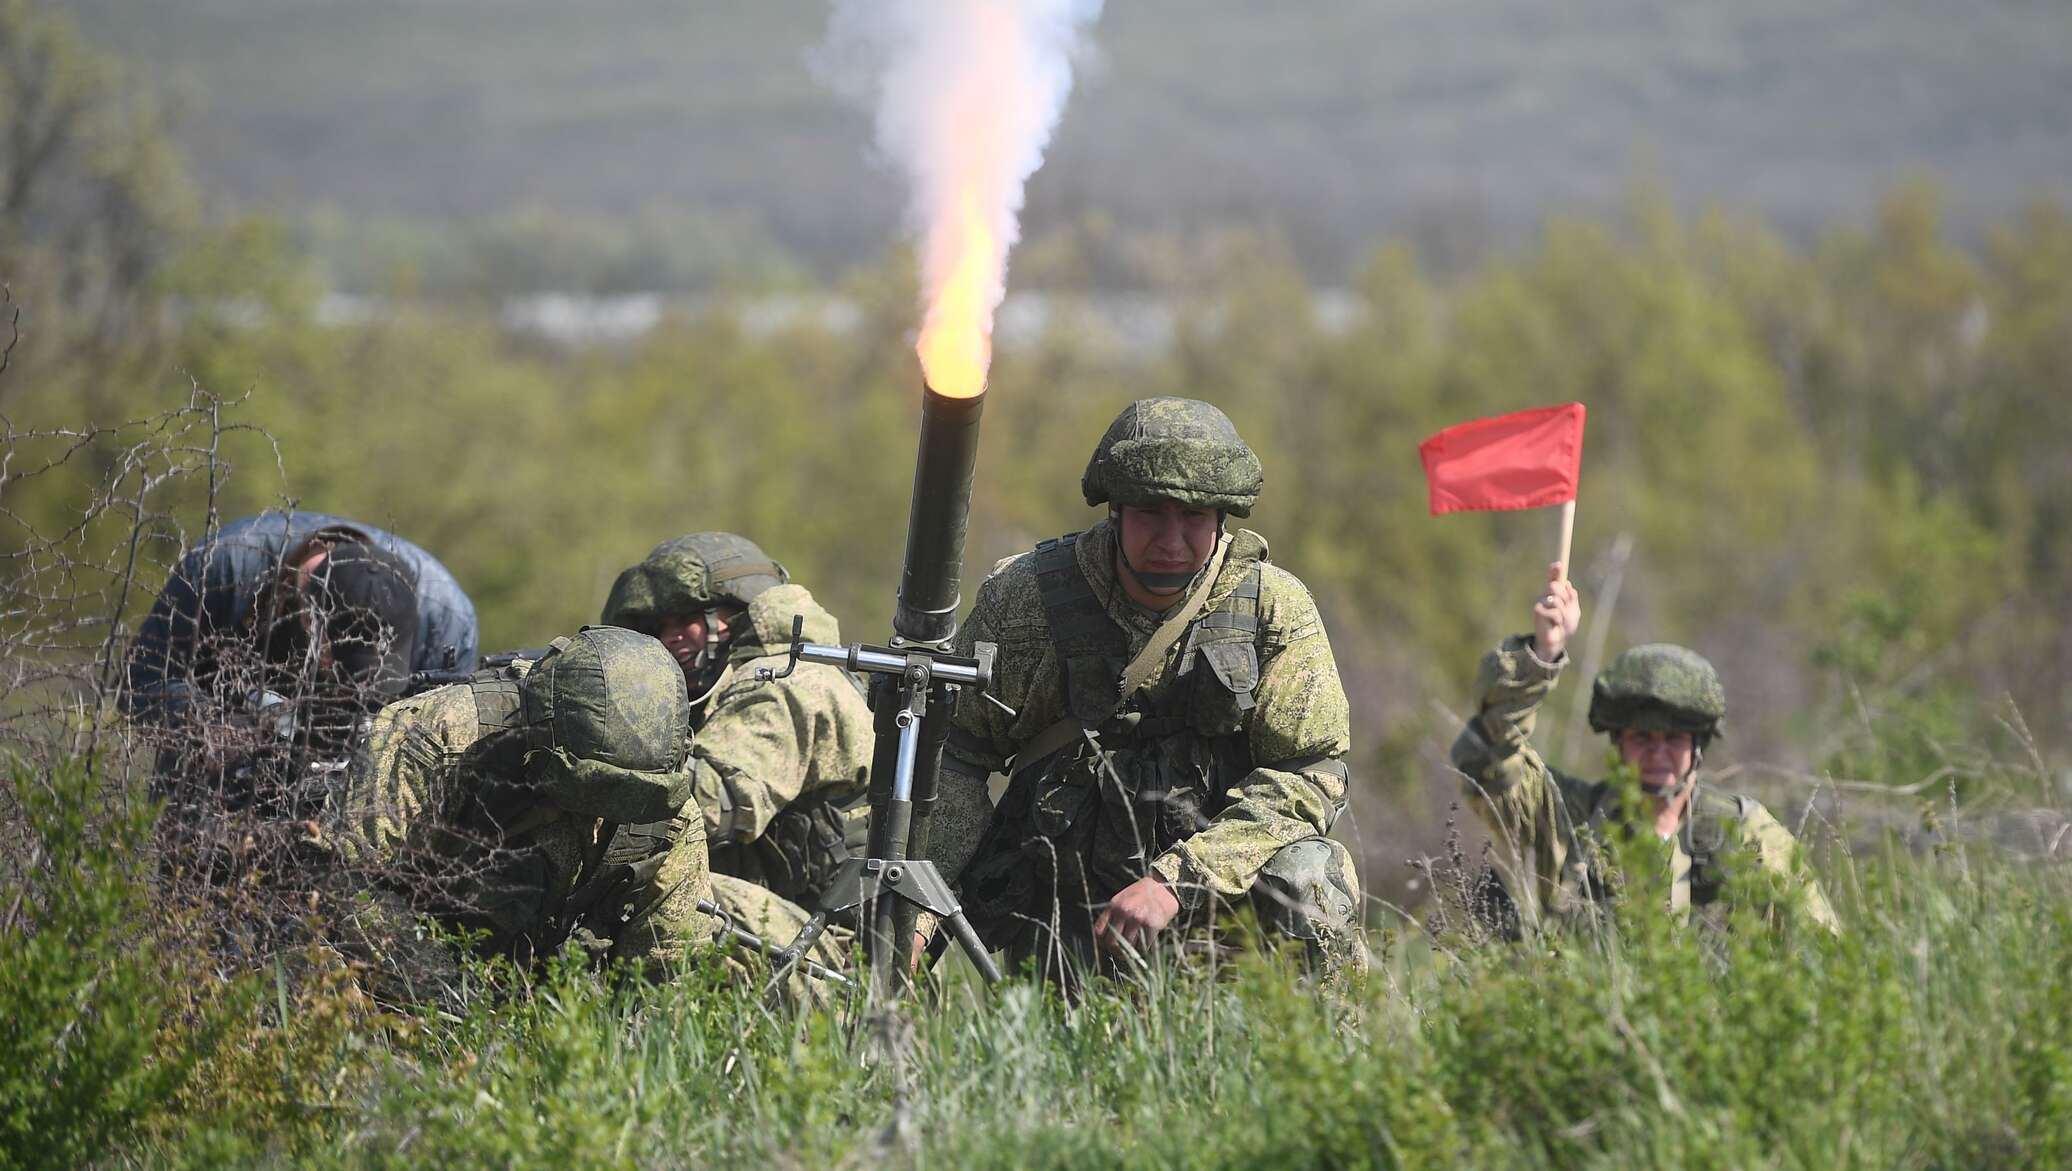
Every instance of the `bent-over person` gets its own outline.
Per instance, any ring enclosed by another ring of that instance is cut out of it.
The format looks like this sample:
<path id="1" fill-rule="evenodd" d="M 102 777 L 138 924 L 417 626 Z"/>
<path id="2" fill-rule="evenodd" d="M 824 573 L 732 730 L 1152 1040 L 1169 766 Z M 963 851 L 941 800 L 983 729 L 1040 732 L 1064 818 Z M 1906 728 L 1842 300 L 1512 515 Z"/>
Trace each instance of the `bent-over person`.
<path id="1" fill-rule="evenodd" d="M 379 713 L 319 820 L 316 844 L 336 861 L 334 933 L 344 951 L 373 961 L 385 981 L 438 976 L 436 952 L 417 939 L 413 921 L 419 914 L 477 936 L 481 951 L 531 965 L 572 944 L 600 959 L 633 959 L 657 968 L 711 939 L 715 923 L 697 904 L 712 897 L 701 816 L 689 804 L 692 777 L 683 730 L 689 702 L 677 664 L 655 639 L 628 630 L 592 627 L 553 642 L 542 659 L 479 672 L 474 678 L 393 703 Z"/>
<path id="2" fill-rule="evenodd" d="M 449 572 L 424 549 L 380 529 L 319 512 L 270 512 L 232 521 L 185 553 L 139 628 L 126 659 L 122 706 L 160 747 L 157 786 L 179 813 L 257 807 L 267 813 L 307 816 L 299 801 L 322 794 L 293 792 L 302 765 L 343 759 L 366 718 L 402 692 L 413 671 L 473 670 L 479 653 L 475 608 Z"/>

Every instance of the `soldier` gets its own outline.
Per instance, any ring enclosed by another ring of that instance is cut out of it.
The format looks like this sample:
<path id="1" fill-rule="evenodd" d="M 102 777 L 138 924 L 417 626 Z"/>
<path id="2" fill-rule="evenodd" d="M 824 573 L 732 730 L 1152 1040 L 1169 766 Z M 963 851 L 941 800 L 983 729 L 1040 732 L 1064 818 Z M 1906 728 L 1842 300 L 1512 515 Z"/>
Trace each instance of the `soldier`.
<path id="1" fill-rule="evenodd" d="M 853 677 L 835 666 L 802 664 L 784 679 L 758 680 L 758 668 L 783 669 L 795 618 L 802 619 L 805 639 L 829 645 L 841 641 L 837 620 L 753 542 L 728 532 L 701 532 L 667 541 L 616 578 L 601 620 L 658 637 L 680 665 L 690 692 L 692 794 L 703 817 L 721 907 L 763 937 L 789 940 L 805 920 L 797 905 L 814 906 L 836 869 L 864 842 L 869 765 L 873 749 L 871 714 Z"/>
<path id="2" fill-rule="evenodd" d="M 1528 743 L 1538 707 L 1567 663 L 1566 644 L 1582 620 L 1579 594 L 1558 562 L 1550 567 L 1548 586 L 1533 608 L 1534 633 L 1508 637 L 1481 661 L 1478 680 L 1479 708 L 1453 745 L 1451 754 L 1474 808 L 1520 865 L 1498 872 L 1495 889 L 1486 886 L 1499 928 L 1514 934 L 1521 925 L 1588 917 L 1609 894 L 1601 846 L 1606 825 L 1633 824 L 1616 781 L 1587 781 L 1553 770 Z M 1639 815 L 1667 847 L 1671 912 L 1687 919 L 1693 907 L 1721 912 L 1734 893 L 1726 880 L 1736 859 L 1745 856 L 1781 878 L 1804 914 L 1833 931 L 1838 923 L 1818 885 L 1805 871 L 1795 838 L 1758 801 L 1701 785 L 1699 771 L 1705 749 L 1720 732 L 1726 709 L 1723 686 L 1712 665 L 1694 651 L 1666 643 L 1631 648 L 1606 667 L 1593 683 L 1589 720 L 1592 731 L 1608 733 L 1619 759 L 1639 777 Z"/>
<path id="3" fill-rule="evenodd" d="M 993 694 L 1014 713 L 988 702 L 961 703 L 946 751 L 927 852 L 958 885 L 964 905 L 986 941 L 1070 984 L 1104 959 L 1151 947 L 1167 930 L 1205 923 L 1224 900 L 1248 899 L 1265 927 L 1306 942 L 1333 967 L 1365 956 L 1357 947 L 1358 886 L 1347 850 L 1326 837 L 1347 796 L 1348 706 L 1319 614 L 1301 581 L 1268 560 L 1266 540 L 1248 530 L 1226 531 L 1225 518 L 1248 516 L 1264 482 L 1260 463 L 1220 409 L 1196 400 L 1152 397 L 1128 406 L 1102 436 L 1081 482 L 1085 500 L 1109 513 L 1093 526 L 997 564 L 958 640 L 965 654 L 980 640 L 1000 647 Z M 988 776 L 998 771 L 1011 777 L 997 811 L 987 808 Z"/>
<path id="4" fill-rule="evenodd" d="M 702 818 L 687 805 L 693 781 L 684 734 L 689 702 L 676 662 L 654 639 L 625 629 L 591 627 L 555 642 L 536 663 L 524 661 L 391 704 L 378 715 L 316 826 L 318 846 L 341 868 L 333 887 L 354 892 L 334 909 L 336 940 L 349 952 L 374 959 L 385 980 L 440 974 L 439 951 L 415 944 L 410 918 L 425 913 L 456 929 L 479 932 L 484 951 L 530 965 L 572 942 L 602 958 L 632 958 L 659 965 L 712 938 L 713 920 L 697 906 L 711 896 Z"/>
<path id="5" fill-rule="evenodd" d="M 125 710 L 155 730 L 162 745 L 159 778 L 195 795 L 205 790 L 217 807 L 235 808 L 280 794 L 256 789 L 250 766 L 256 758 L 293 746 L 313 756 L 343 756 L 362 718 L 401 692 L 413 670 L 473 670 L 479 647 L 473 604 L 442 565 L 416 545 L 377 529 L 323 513 L 268 512 L 234 521 L 184 555 L 140 628 L 126 663 Z"/>

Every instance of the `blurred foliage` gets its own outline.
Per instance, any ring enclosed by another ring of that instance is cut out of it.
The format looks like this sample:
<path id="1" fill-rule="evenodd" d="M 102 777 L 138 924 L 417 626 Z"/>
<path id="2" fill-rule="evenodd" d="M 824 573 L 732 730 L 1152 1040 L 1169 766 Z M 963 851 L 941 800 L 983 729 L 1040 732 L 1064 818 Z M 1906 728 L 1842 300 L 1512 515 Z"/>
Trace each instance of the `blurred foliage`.
<path id="1" fill-rule="evenodd" d="M 1401 946 L 1379 972 L 1340 994 L 1321 995 L 1288 964 L 1254 952 L 1213 974 L 1200 965 L 1156 964 L 1142 986 L 1104 987 L 1073 1006 L 1024 981 L 985 996 L 953 981 L 922 1010 L 773 1012 L 750 989 L 718 983 L 703 969 L 661 988 L 613 981 L 564 962 L 527 987 L 487 970 L 475 983 L 505 989 L 404 1030 L 388 1029 L 372 1062 L 314 1053 L 294 1071 L 305 1086 L 336 1078 L 356 1088 L 314 1127 L 295 1131 L 221 1096 L 114 1150 L 140 1166 L 654 1168 L 690 1165 L 1048 1167 L 2060 1167 L 2072 1152 L 2072 1001 L 2061 973 L 2072 952 L 2064 869 L 2013 862 L 1991 848 L 1842 861 L 1826 878 L 1849 928 L 1840 936 L 1738 916 L 1713 933 L 1681 929 L 1637 892 L 1598 933 L 1563 938 L 1558 948 Z"/>
<path id="2" fill-rule="evenodd" d="M 195 979 L 207 970 L 206 954 L 151 908 L 146 875 L 152 811 L 141 802 L 108 815 L 94 771 L 75 761 L 44 775 L 11 761 L 3 783 L 8 827 L 23 837 L 8 844 L 22 853 L 0 878 L 0 1169 L 84 1166 L 171 1115 L 174 1100 L 191 1089 L 199 1067 L 217 1055 L 256 1002 L 256 983 Z"/>
<path id="3" fill-rule="evenodd" d="M 1380 229 L 1413 234 L 1447 273 L 1524 234 L 1550 209 L 1612 205 L 1629 167 L 1653 164 L 1688 196 L 1760 208 L 1798 239 L 1865 206 L 1894 175 L 1916 169 L 1951 177 L 1954 219 L 1966 236 L 2037 189 L 2067 191 L 2072 125 L 2063 116 L 2072 27 L 2056 0 L 1972 0 L 1955 20 L 1952 0 L 1739 0 L 1735 4 L 1669 5 L 1642 0 L 1329 0 L 1292 6 L 1244 0 L 1118 0 L 1103 8 L 1054 143 L 1028 191 L 1027 237 L 1040 238 L 1094 211 L 1134 234 L 1273 220 L 1313 278 L 1344 284 Z M 597 279 L 685 279 L 698 289 L 724 270 L 727 251 L 769 242 L 821 277 L 875 258 L 901 221 L 900 184 L 867 150 L 870 117 L 815 80 L 810 56 L 827 23 L 827 0 L 612 0 L 604 10 L 552 0 L 43 0 L 188 94 L 197 114 L 181 127 L 211 190 L 292 217 L 345 226 L 318 236 L 332 276 L 357 293 L 387 290 L 390 272 L 359 246 L 407 233 L 428 243 L 418 269 L 427 287 L 464 287 L 490 265 L 508 276 L 531 269 L 547 290 L 592 287 Z M 618 266 L 556 250 L 579 234 L 682 249 Z M 653 207 L 694 208 L 728 234 L 658 235 L 636 225 Z M 474 243 L 534 229 L 518 254 L 474 252 Z"/>
<path id="4" fill-rule="evenodd" d="M 1321 599 L 1354 701 L 1360 769 L 1382 783 L 1425 782 L 1451 729 L 1432 701 L 1457 709 L 1478 651 L 1527 619 L 1527 603 L 1553 545 L 1553 513 L 1428 518 L 1414 444 L 1437 427 L 1479 415 L 1578 398 L 1592 409 L 1575 556 L 1586 598 L 1620 575 L 1609 641 L 1686 640 L 1720 663 L 1734 701 L 1729 754 L 1849 769 L 1863 709 L 1853 691 L 1894 702 L 1928 692 L 2013 699 L 2053 744 L 2072 717 L 2072 637 L 2058 612 L 2072 582 L 2072 409 L 2072 215 L 2047 200 L 1993 228 L 1979 249 L 1952 239 L 1931 186 L 1896 188 L 1871 220 L 1801 247 L 1745 215 L 1682 215 L 1656 187 L 1637 183 L 1615 215 L 1552 219 L 1535 242 L 1441 277 L 1409 242 L 1383 242 L 1345 296 L 1312 288 L 1287 239 L 1263 229 L 1138 236 L 1096 220 L 1033 247 L 1026 260 L 1056 292 L 1042 328 L 1003 347 L 992 375 L 965 590 L 997 559 L 1092 520 L 1075 483 L 1095 436 L 1126 400 L 1181 393 L 1219 402 L 1263 453 L 1269 486 L 1252 523 Z M 119 126 L 32 160 L 48 174 L 114 191 L 97 215 L 31 216 L 4 225 L 6 277 L 25 315 L 0 402 L 11 427 L 80 427 L 186 403 L 197 384 L 273 435 L 226 436 L 226 514 L 292 501 L 390 526 L 445 559 L 479 604 L 488 647 L 533 645 L 594 617 L 613 574 L 669 535 L 722 526 L 759 539 L 864 639 L 884 634 L 904 531 L 917 400 L 912 269 L 902 257 L 857 269 L 833 291 L 847 317 L 770 316 L 756 291 L 719 295 L 626 342 L 562 348 L 503 327 L 489 301 L 435 295 L 402 278 L 348 323 L 320 314 L 322 288 L 298 234 L 263 220 L 201 221 L 157 123 L 147 94 L 19 0 L 7 0 L 5 45 L 70 64 L 49 73 L 83 128 Z M 0 483 L 0 502 L 25 524 L 62 525 L 104 469 L 82 466 Z M 1172 318 L 1153 345 L 1101 295 L 1071 289 L 1121 268 Z M 126 251 L 66 246 L 86 229 L 140 242 Z M 1554 756 L 1594 762 L 1595 744 L 1564 744 L 1548 729 Z M 1634 553 L 1620 566 L 1600 555 L 1625 534 Z M 493 266 L 470 293 L 493 297 L 502 279 Z"/>

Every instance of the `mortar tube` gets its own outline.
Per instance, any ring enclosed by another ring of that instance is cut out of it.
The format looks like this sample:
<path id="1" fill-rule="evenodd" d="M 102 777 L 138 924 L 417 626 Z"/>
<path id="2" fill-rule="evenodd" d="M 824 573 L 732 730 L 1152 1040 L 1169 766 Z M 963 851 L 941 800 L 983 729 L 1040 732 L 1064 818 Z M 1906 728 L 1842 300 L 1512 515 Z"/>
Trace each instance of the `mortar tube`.
<path id="1" fill-rule="evenodd" d="M 964 399 L 943 395 L 924 383 L 919 444 L 904 559 L 893 625 L 896 636 L 911 643 L 945 646 L 954 638 L 973 477 L 985 392 Z"/>

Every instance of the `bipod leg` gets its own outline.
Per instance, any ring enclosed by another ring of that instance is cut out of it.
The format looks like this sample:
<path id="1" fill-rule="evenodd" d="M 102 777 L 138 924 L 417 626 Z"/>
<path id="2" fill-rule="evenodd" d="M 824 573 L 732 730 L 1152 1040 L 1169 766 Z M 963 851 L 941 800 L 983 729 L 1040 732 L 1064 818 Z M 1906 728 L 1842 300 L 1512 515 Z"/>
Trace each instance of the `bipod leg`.
<path id="1" fill-rule="evenodd" d="M 825 910 L 814 913 L 791 943 L 772 954 L 770 976 L 764 991 L 765 999 L 775 999 L 794 969 L 804 962 L 812 964 L 804 958 L 827 928 L 830 918 Z"/>
<path id="2" fill-rule="evenodd" d="M 878 881 L 873 893 L 880 902 L 874 910 L 889 917 L 893 905 L 902 904 L 935 914 L 950 930 L 953 937 L 988 984 L 999 983 L 1002 975 L 940 873 L 930 861 L 909 860 L 897 863 L 880 863 L 874 873 L 867 862 L 866 884 L 874 876 Z"/>
<path id="3" fill-rule="evenodd" d="M 774 962 L 781 954 L 777 948 L 756 934 L 742 927 L 718 905 L 708 900 L 700 900 L 695 904 L 698 910 L 713 917 L 716 921 L 720 932 L 732 941 L 742 943 Z M 790 962 L 812 977 L 847 987 L 855 988 L 855 982 L 845 975 L 815 961 L 794 956 Z"/>
<path id="4" fill-rule="evenodd" d="M 956 941 L 987 984 L 998 984 L 1002 978 L 1001 972 L 985 948 L 960 907 L 944 918 L 943 922 L 950 928 Z"/>

